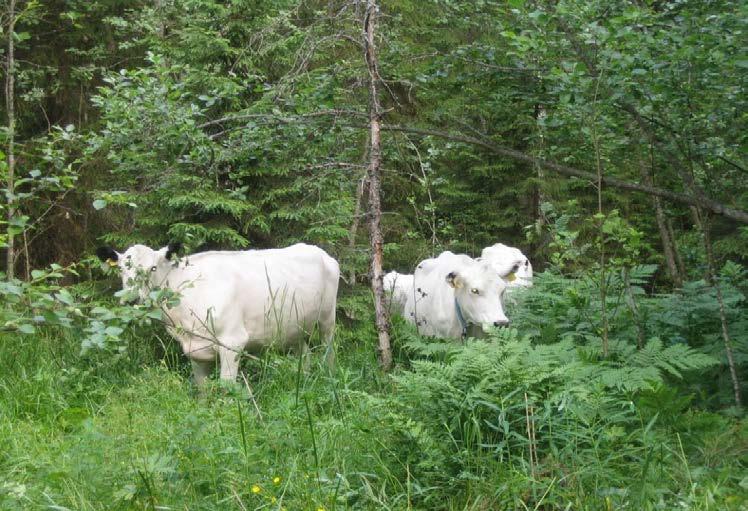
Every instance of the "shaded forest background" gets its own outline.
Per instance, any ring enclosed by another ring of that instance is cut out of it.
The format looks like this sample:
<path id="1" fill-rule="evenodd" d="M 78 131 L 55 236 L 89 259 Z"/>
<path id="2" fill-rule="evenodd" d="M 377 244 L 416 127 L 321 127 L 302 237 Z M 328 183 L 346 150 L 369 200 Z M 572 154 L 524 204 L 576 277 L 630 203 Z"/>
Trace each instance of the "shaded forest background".
<path id="1" fill-rule="evenodd" d="M 54 262 L 65 265 L 86 255 L 102 237 L 121 246 L 135 242 L 158 245 L 177 238 L 193 249 L 280 246 L 300 239 L 323 245 L 359 275 L 366 265 L 365 230 L 356 230 L 357 194 L 367 161 L 367 78 L 357 20 L 363 7 L 355 2 L 21 2 L 17 5 L 15 84 L 18 193 L 13 198 L 18 273 Z M 610 3 L 446 2 L 384 4 L 379 39 L 385 125 L 384 224 L 388 267 L 409 270 L 419 259 L 445 248 L 473 253 L 498 240 L 524 249 L 541 269 L 553 250 L 544 228 L 566 214 L 583 220 L 598 212 L 596 181 L 571 178 L 532 161 L 546 160 L 596 175 L 663 189 L 697 200 L 701 195 L 738 211 L 746 205 L 745 130 L 744 6 L 739 2 Z M 704 272 L 704 251 L 697 222 L 709 222 L 717 259 L 744 262 L 748 234 L 743 223 L 652 195 L 602 186 L 602 214 L 614 212 L 641 235 L 639 261 L 660 264 L 662 282 L 675 283 Z M 501 155 L 501 149 L 516 150 L 525 160 Z M 580 256 L 570 264 L 587 268 L 591 261 Z M 669 276 L 665 255 L 671 253 L 675 263 Z"/>

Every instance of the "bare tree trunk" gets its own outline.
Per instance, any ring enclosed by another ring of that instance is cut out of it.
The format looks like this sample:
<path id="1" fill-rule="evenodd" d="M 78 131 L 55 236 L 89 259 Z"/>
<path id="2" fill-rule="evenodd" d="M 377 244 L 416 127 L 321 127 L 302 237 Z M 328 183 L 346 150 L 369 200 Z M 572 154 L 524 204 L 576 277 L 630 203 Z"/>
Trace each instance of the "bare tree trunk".
<path id="1" fill-rule="evenodd" d="M 676 263 L 674 247 L 674 243 L 668 230 L 666 217 L 662 205 L 660 198 L 652 195 L 652 199 L 655 211 L 655 216 L 663 248 L 663 253 L 668 271 L 672 281 L 676 287 L 682 287 L 682 276 Z M 639 160 L 640 172 L 643 182 L 648 186 L 653 186 L 653 180 L 643 161 Z"/>
<path id="2" fill-rule="evenodd" d="M 14 43 L 15 16 L 16 0 L 8 0 L 7 4 L 9 20 L 8 25 L 8 42 L 6 66 L 5 94 L 7 114 L 8 142 L 7 153 L 7 181 L 6 188 L 9 196 L 7 214 L 7 220 L 9 225 L 16 213 L 15 198 L 15 157 L 14 150 L 15 128 L 14 95 L 15 76 Z M 8 229 L 7 248 L 7 266 L 6 273 L 9 280 L 14 278 L 16 253 L 15 246 L 15 237 L 12 231 Z"/>
<path id="3" fill-rule="evenodd" d="M 366 189 L 366 175 L 361 179 L 360 179 L 357 186 L 356 201 L 353 220 L 349 233 L 349 250 L 352 255 L 354 253 L 356 238 L 360 222 L 362 208 Z M 356 273 L 355 266 L 352 266 L 350 274 L 350 284 L 354 286 L 356 279 Z"/>
<path id="4" fill-rule="evenodd" d="M 600 253 L 600 284 L 601 318 L 602 322 L 601 327 L 602 354 L 604 358 L 607 358 L 609 350 L 609 327 L 607 315 L 607 284 L 604 223 L 605 221 L 603 210 L 602 194 L 603 190 L 603 173 L 599 140 L 597 129 L 597 106 L 596 108 L 597 95 L 600 79 L 598 78 L 593 102 L 595 106 L 594 115 L 592 121 L 592 135 L 595 154 L 596 173 L 597 181 L 597 190 L 599 225 Z"/>
<path id="5" fill-rule="evenodd" d="M 728 329 L 728 325 L 725 306 L 721 288 L 716 277 L 716 271 L 710 233 L 710 220 L 701 215 L 698 215 L 704 243 L 707 262 L 707 280 L 711 286 L 715 289 L 719 310 L 722 334 L 730 374 L 733 387 L 735 403 L 738 408 L 742 408 L 742 402 L 740 384 L 735 364 L 732 347 L 732 343 Z"/>
<path id="6" fill-rule="evenodd" d="M 672 220 L 670 217 L 666 217 L 666 225 L 668 234 L 670 239 L 675 257 L 676 263 L 681 276 L 684 279 L 688 277 L 686 272 L 685 265 L 678 249 L 676 241 L 672 224 Z"/>
<path id="7" fill-rule="evenodd" d="M 541 227 L 546 223 L 546 219 L 542 209 L 542 205 L 546 199 L 544 196 L 541 184 L 545 178 L 543 167 L 536 162 L 533 165 L 537 174 L 538 182 L 533 188 L 532 207 L 537 227 Z M 547 116 L 546 110 L 542 104 L 538 103 L 535 107 L 535 114 L 536 126 L 538 130 L 538 151 L 541 155 L 545 149 L 545 140 L 543 128 L 540 127 L 542 122 Z"/>
<path id="8" fill-rule="evenodd" d="M 381 218 L 381 202 L 380 198 L 381 180 L 381 128 L 382 109 L 379 102 L 377 86 L 380 79 L 378 71 L 378 63 L 375 45 L 375 31 L 376 19 L 379 9 L 375 0 L 368 0 L 363 22 L 365 37 L 365 58 L 369 75 L 369 88 L 370 158 L 368 173 L 369 192 L 368 197 L 368 216 L 372 254 L 371 259 L 371 283 L 375 303 L 376 325 L 378 333 L 378 357 L 381 368 L 386 371 L 392 367 L 392 356 L 390 342 L 390 326 L 383 285 L 383 237 L 380 226 Z"/>
<path id="9" fill-rule="evenodd" d="M 645 343 L 645 334 L 643 326 L 640 319 L 639 310 L 631 287 L 630 278 L 630 270 L 627 266 L 623 271 L 626 300 L 635 324 L 637 332 L 637 345 L 638 349 L 642 349 Z"/>

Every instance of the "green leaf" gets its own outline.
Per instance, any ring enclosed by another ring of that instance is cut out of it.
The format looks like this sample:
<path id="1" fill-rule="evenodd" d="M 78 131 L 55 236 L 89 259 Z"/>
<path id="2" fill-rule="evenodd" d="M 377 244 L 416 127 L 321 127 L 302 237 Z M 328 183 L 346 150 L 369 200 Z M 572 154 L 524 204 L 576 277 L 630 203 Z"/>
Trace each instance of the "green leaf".
<path id="1" fill-rule="evenodd" d="M 94 200 L 92 206 L 93 204 L 94 209 L 99 210 L 103 209 L 107 205 L 107 201 L 102 199 L 96 199 L 98 200 Z"/>
<path id="2" fill-rule="evenodd" d="M 37 331 L 36 330 L 33 325 L 27 324 L 23 324 L 18 327 L 18 331 L 25 334 L 33 334 Z"/>

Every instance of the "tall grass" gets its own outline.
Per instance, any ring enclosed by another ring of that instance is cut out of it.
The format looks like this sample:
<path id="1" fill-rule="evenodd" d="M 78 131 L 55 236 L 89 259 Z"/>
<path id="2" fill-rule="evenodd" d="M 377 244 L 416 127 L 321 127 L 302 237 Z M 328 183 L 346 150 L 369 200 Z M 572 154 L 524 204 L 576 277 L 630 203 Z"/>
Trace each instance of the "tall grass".
<path id="1" fill-rule="evenodd" d="M 508 509 L 742 509 L 746 504 L 748 435 L 743 421 L 693 408 L 673 384 L 634 394 L 591 386 L 584 400 L 560 390 L 574 378 L 561 369 L 577 352 L 553 355 L 554 347 L 544 346 L 540 362 L 531 364 L 507 347 L 508 338 L 456 347 L 431 341 L 418 353 L 406 345 L 414 334 L 401 324 L 395 336 L 400 355 L 394 378 L 378 372 L 373 346 L 375 336 L 367 322 L 338 328 L 338 368 L 331 374 L 316 353 L 309 371 L 301 371 L 297 358 L 270 353 L 244 364 L 246 379 L 233 387 L 214 381 L 199 391 L 189 383 L 189 366 L 165 335 L 131 337 L 125 354 L 80 353 L 80 340 L 51 330 L 32 338 L 0 337 L 0 509 L 196 509 L 205 510 L 430 509 L 469 510 Z M 501 380 L 493 379 L 484 363 L 497 353 L 505 353 Z"/>

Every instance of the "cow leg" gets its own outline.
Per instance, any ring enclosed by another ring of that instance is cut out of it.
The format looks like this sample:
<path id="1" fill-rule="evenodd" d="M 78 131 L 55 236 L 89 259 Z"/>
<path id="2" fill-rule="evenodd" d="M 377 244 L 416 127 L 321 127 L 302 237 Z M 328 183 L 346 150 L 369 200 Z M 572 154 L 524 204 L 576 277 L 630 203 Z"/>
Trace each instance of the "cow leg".
<path id="1" fill-rule="evenodd" d="M 227 347 L 220 346 L 218 350 L 220 361 L 220 378 L 223 380 L 235 381 L 238 375 L 239 363 L 239 353 L 236 351 Z"/>
<path id="2" fill-rule="evenodd" d="M 192 368 L 193 376 L 194 381 L 197 386 L 201 386 L 210 375 L 214 366 L 214 361 L 210 361 L 191 359 Z"/>
<path id="3" fill-rule="evenodd" d="M 325 351 L 325 361 L 329 369 L 334 369 L 335 365 L 335 359 L 336 357 L 333 340 L 334 333 L 334 329 L 329 329 L 329 331 L 323 334 L 323 344 Z"/>
<path id="4" fill-rule="evenodd" d="M 335 365 L 335 358 L 336 356 L 334 346 L 335 314 L 333 309 L 332 316 L 325 321 L 320 321 L 318 325 L 320 332 L 320 337 L 325 350 L 325 362 L 330 370 L 334 369 Z"/>

